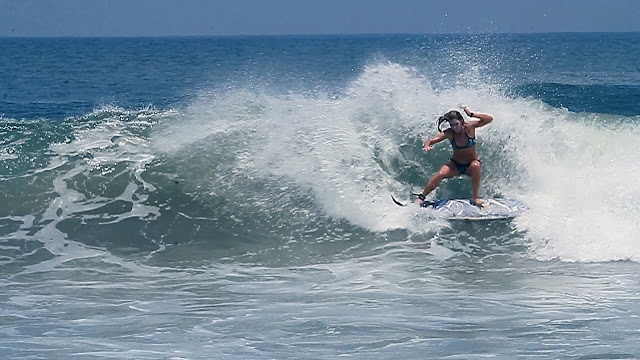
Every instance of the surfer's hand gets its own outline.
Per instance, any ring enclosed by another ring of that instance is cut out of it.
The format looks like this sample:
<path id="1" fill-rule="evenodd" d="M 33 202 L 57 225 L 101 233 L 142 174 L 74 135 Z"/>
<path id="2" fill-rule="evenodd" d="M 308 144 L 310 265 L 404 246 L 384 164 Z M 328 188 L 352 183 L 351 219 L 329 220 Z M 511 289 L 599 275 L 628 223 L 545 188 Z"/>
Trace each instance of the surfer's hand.
<path id="1" fill-rule="evenodd" d="M 470 116 L 471 112 L 467 107 L 463 105 L 463 106 L 460 107 L 464 110 L 463 111 L 468 115 L 466 116 Z"/>
<path id="2" fill-rule="evenodd" d="M 431 144 L 425 143 L 424 148 L 422 148 L 426 151 L 430 151 L 433 150 L 433 146 L 429 145 Z"/>

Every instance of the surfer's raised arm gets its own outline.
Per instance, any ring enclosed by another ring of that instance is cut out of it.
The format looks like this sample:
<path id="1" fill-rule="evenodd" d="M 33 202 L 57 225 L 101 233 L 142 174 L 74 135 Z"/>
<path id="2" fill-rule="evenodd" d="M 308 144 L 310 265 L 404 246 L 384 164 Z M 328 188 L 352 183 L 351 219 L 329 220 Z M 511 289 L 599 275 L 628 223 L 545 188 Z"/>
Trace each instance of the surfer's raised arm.
<path id="1" fill-rule="evenodd" d="M 493 116 L 489 114 L 483 113 L 475 113 L 470 111 L 467 107 L 463 106 L 462 107 L 467 116 L 474 118 L 478 118 L 480 120 L 476 122 L 471 122 L 468 124 L 472 125 L 477 128 L 477 127 L 481 127 L 488 124 L 489 123 L 493 120 Z"/>

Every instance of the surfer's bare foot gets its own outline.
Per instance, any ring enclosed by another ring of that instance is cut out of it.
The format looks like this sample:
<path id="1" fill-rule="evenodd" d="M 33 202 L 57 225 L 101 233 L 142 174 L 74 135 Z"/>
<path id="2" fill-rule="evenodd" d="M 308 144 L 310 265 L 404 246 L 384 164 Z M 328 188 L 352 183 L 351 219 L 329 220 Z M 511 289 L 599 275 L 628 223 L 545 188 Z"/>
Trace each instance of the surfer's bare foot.
<path id="1" fill-rule="evenodd" d="M 474 198 L 472 201 L 472 204 L 477 206 L 482 207 L 484 202 L 484 201 L 478 198 Z"/>

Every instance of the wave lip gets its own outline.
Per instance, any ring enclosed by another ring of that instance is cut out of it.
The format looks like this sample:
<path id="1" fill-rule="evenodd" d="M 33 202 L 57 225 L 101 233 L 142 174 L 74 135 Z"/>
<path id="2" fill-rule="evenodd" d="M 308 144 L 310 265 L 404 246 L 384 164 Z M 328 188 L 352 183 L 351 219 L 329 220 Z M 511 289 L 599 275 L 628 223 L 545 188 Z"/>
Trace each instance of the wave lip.
<path id="1" fill-rule="evenodd" d="M 554 83 L 533 83 L 516 87 L 512 92 L 520 96 L 537 98 L 545 102 L 554 107 L 561 108 L 566 108 L 573 112 L 581 112 L 619 115 L 629 117 L 640 116 L 640 102 L 636 101 L 640 96 L 640 86 L 634 85 L 615 85 L 595 84 L 585 85 Z"/>

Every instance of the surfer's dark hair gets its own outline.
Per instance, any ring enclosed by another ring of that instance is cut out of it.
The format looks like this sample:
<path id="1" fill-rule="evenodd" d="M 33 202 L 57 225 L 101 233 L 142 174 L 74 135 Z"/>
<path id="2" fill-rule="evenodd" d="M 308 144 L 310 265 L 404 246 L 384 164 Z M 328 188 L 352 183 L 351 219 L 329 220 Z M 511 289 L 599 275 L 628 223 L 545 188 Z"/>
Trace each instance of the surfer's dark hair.
<path id="1" fill-rule="evenodd" d="M 437 123 L 437 127 L 439 132 L 442 132 L 441 128 L 441 124 L 445 121 L 450 121 L 454 119 L 456 119 L 464 123 L 464 119 L 460 112 L 459 112 L 455 110 L 451 110 L 438 118 Z"/>

